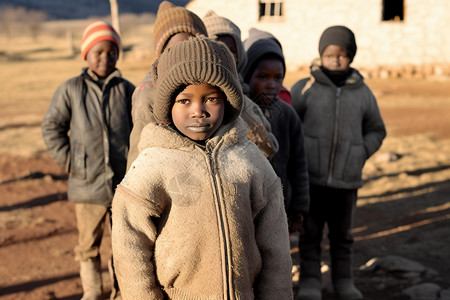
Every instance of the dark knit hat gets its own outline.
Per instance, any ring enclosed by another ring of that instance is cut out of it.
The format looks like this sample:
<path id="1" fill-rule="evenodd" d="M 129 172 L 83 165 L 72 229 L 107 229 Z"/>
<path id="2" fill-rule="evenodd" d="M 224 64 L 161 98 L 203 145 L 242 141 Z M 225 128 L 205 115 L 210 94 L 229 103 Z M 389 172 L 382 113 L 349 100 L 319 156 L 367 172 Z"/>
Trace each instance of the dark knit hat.
<path id="1" fill-rule="evenodd" d="M 208 34 L 208 36 L 214 39 L 219 36 L 230 36 L 234 41 L 236 45 L 237 53 L 237 67 L 239 73 L 247 63 L 247 56 L 241 38 L 241 32 L 238 26 L 231 21 L 227 18 L 223 17 L 217 15 L 214 11 L 210 10 L 203 18 L 203 21 L 206 27 Z"/>
<path id="2" fill-rule="evenodd" d="M 157 55 L 160 55 L 168 41 L 175 34 L 183 32 L 190 33 L 194 35 L 200 34 L 207 35 L 207 31 L 201 19 L 197 15 L 183 7 L 174 5 L 168 1 L 163 1 L 159 7 L 154 25 L 153 37 L 155 50 Z"/>
<path id="3" fill-rule="evenodd" d="M 81 49 L 81 54 L 84 59 L 86 59 L 87 54 L 90 49 L 98 43 L 102 41 L 107 40 L 113 42 L 116 46 L 119 55 L 120 45 L 120 38 L 118 34 L 112 26 L 112 25 L 104 21 L 98 20 L 92 22 L 88 24 L 83 33 L 80 47 Z"/>
<path id="4" fill-rule="evenodd" d="M 327 46 L 332 44 L 340 46 L 344 48 L 347 52 L 350 58 L 350 62 L 352 61 L 356 53 L 357 47 L 354 34 L 350 29 L 344 26 L 333 26 L 326 29 L 322 34 L 319 41 L 319 54 L 321 55 Z"/>
<path id="5" fill-rule="evenodd" d="M 247 64 L 243 70 L 242 69 L 242 74 L 244 78 L 244 82 L 248 83 L 258 63 L 263 57 L 272 56 L 279 58 L 283 65 L 284 74 L 286 70 L 285 61 L 283 53 L 281 44 L 273 35 L 268 32 L 263 31 L 253 28 L 249 29 L 249 36 L 244 42 L 244 48 L 247 54 Z"/>
<path id="6" fill-rule="evenodd" d="M 227 124 L 237 119 L 242 109 L 243 103 L 243 96 L 236 68 L 235 62 L 231 53 L 227 47 L 223 43 L 217 42 L 204 36 L 200 35 L 177 44 L 163 52 L 159 58 L 155 60 L 152 66 L 152 72 L 153 78 L 156 88 L 156 94 L 153 109 L 154 115 L 156 122 L 161 123 L 168 124 L 172 123 L 171 110 L 175 94 L 181 88 L 188 85 L 206 83 L 219 88 L 226 94 L 225 111 L 223 123 Z"/>

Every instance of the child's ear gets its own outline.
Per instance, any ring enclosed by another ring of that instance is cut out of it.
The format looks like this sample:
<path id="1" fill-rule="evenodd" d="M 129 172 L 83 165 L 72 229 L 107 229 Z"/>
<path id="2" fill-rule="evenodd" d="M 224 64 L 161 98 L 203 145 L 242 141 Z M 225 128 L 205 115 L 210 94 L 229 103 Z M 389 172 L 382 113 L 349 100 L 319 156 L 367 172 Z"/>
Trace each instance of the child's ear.
<path id="1" fill-rule="evenodd" d="M 159 58 L 155 59 L 155 60 L 151 66 L 151 70 L 153 82 L 155 85 L 158 79 L 158 76 L 157 69 L 159 62 Z"/>

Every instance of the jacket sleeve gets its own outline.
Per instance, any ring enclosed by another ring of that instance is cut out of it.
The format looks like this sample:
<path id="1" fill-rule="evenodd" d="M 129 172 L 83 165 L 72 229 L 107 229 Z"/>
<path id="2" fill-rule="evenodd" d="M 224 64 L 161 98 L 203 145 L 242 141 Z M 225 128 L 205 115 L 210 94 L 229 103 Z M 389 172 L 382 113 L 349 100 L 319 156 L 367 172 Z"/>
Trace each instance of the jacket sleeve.
<path id="1" fill-rule="evenodd" d="M 386 131 L 384 123 L 375 98 L 370 91 L 370 95 L 368 107 L 364 115 L 363 122 L 363 134 L 364 144 L 368 158 L 374 154 L 381 146 L 382 142 L 386 135 Z"/>
<path id="2" fill-rule="evenodd" d="M 271 158 L 278 151 L 279 147 L 278 142 L 276 138 L 272 132 L 270 122 L 267 120 L 259 106 L 255 104 L 252 100 L 245 96 L 244 97 L 244 108 L 241 115 L 242 119 L 247 123 L 249 130 L 246 137 L 253 142 L 254 142 L 267 158 Z"/>
<path id="3" fill-rule="evenodd" d="M 300 80 L 293 85 L 291 89 L 292 103 L 292 105 L 294 109 L 297 113 L 301 120 L 303 120 L 304 114 L 306 108 L 305 103 L 305 91 L 304 91 L 306 84 L 312 79 L 306 78 Z"/>
<path id="4" fill-rule="evenodd" d="M 310 203 L 309 190 L 309 179 L 307 162 L 304 141 L 304 135 L 302 123 L 296 112 L 292 108 L 292 114 L 290 127 L 291 131 L 291 152 L 289 156 L 290 157 L 288 165 L 288 176 L 291 186 L 291 201 L 289 205 L 288 212 L 289 216 L 307 213 L 309 210 Z"/>
<path id="5" fill-rule="evenodd" d="M 123 186 L 119 185 L 115 193 L 112 204 L 112 250 L 116 275 L 120 286 L 122 299 L 164 299 L 161 289 L 156 279 L 155 266 L 153 262 L 154 248 L 157 235 L 156 225 L 152 222 L 152 218 L 159 216 L 159 212 L 151 202 L 144 199 L 127 188 Z"/>
<path id="6" fill-rule="evenodd" d="M 68 133 L 70 128 L 71 110 L 71 91 L 69 83 L 63 83 L 56 91 L 53 97 L 45 115 L 41 126 L 43 138 L 48 150 L 49 154 L 55 162 L 66 171 L 69 172 L 70 168 L 70 145 Z"/>
<path id="7" fill-rule="evenodd" d="M 291 274 L 292 262 L 290 254 L 290 246 L 287 219 L 284 207 L 284 202 L 280 180 L 278 179 L 265 189 L 266 200 L 266 204 L 259 212 L 255 218 L 255 230 L 256 240 L 262 259 L 262 266 L 261 271 L 255 281 L 254 286 L 255 299 L 292 299 L 293 295 Z"/>
<path id="8" fill-rule="evenodd" d="M 133 127 L 130 135 L 129 146 L 129 151 L 127 159 L 127 171 L 133 162 L 137 157 L 139 153 L 138 148 L 141 133 L 144 127 L 149 123 L 155 121 L 153 115 L 153 109 L 154 87 L 151 78 L 151 73 L 149 72 L 137 87 L 134 92 L 132 96 L 132 111 Z"/>

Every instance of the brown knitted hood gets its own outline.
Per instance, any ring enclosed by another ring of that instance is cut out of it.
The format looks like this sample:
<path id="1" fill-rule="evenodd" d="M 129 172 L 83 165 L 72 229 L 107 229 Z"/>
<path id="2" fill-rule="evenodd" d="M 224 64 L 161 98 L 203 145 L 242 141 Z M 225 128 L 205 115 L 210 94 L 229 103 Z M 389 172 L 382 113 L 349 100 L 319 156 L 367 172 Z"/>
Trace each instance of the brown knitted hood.
<path id="1" fill-rule="evenodd" d="M 227 18 L 218 15 L 213 11 L 211 10 L 202 18 L 208 32 L 208 36 L 214 39 L 216 36 L 220 36 L 225 35 L 232 37 L 236 45 L 237 51 L 237 68 L 239 72 L 244 68 L 247 62 L 247 55 L 244 48 L 243 43 L 241 39 L 241 32 L 238 26 L 231 21 Z"/>
<path id="2" fill-rule="evenodd" d="M 188 85 L 206 83 L 219 88 L 226 94 L 225 113 L 223 123 L 228 124 L 237 119 L 241 112 L 243 104 L 243 95 L 234 60 L 230 51 L 223 43 L 217 42 L 204 36 L 195 36 L 168 49 L 153 63 L 152 68 L 153 81 L 156 87 L 156 94 L 153 108 L 155 120 L 159 123 L 172 124 L 171 111 L 176 91 L 180 88 Z"/>

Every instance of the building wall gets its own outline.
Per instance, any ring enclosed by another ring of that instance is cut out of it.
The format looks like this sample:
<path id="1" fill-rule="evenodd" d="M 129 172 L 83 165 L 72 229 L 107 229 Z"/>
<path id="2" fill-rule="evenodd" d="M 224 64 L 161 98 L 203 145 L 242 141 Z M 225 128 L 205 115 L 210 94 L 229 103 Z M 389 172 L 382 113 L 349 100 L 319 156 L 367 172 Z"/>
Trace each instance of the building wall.
<path id="1" fill-rule="evenodd" d="M 353 65 L 360 68 L 373 69 L 383 66 L 408 66 L 417 67 L 428 65 L 450 65 L 450 0 L 405 0 L 404 21 L 382 21 L 382 0 L 365 0 L 361 1 L 349 0 L 336 1 L 332 0 L 284 0 L 284 18 L 279 21 L 258 21 L 258 0 L 192 0 L 185 7 L 203 17 L 210 8 L 218 14 L 228 18 L 237 24 L 242 32 L 243 40 L 247 36 L 249 28 L 254 27 L 271 32 L 279 39 L 282 44 L 288 67 L 292 69 L 309 65 L 312 59 L 318 56 L 318 41 L 323 30 L 332 25 L 345 25 L 354 31 L 356 38 L 358 49 Z"/>

